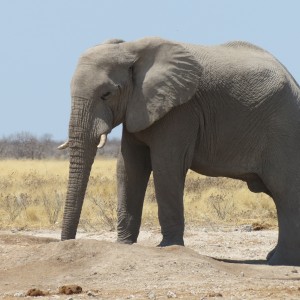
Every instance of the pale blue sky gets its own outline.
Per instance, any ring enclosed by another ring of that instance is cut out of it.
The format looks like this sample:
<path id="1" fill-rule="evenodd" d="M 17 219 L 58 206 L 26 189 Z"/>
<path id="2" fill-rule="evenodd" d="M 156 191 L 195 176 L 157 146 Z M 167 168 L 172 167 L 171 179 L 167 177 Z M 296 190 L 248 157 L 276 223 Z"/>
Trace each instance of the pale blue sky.
<path id="1" fill-rule="evenodd" d="M 147 36 L 158 36 L 168 39 L 200 44 L 217 44 L 232 40 L 245 40 L 259 45 L 273 53 L 289 70 L 298 82 L 300 82 L 300 25 L 299 21 L 300 9 L 300 1 L 296 0 L 186 0 L 105 0 L 0 0 L 0 80 L 1 84 L 0 137 L 23 131 L 28 131 L 39 136 L 48 133 L 58 140 L 63 140 L 67 138 L 68 123 L 70 110 L 69 83 L 79 56 L 84 49 L 111 38 L 121 38 L 127 40 L 132 40 Z M 111 136 L 120 136 L 120 128 L 112 132 Z"/>

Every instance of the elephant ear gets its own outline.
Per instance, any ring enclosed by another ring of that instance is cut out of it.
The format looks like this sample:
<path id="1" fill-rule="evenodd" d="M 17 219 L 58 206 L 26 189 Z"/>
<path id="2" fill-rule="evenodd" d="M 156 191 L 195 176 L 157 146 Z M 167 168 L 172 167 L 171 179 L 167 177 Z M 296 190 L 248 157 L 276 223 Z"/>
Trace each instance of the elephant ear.
<path id="1" fill-rule="evenodd" d="M 182 45 L 156 38 L 152 38 L 133 42 L 137 54 L 137 58 L 133 66 L 133 83 L 134 87 L 132 96 L 127 106 L 126 117 L 126 127 L 129 132 L 137 132 L 145 129 L 168 113 L 172 108 L 185 103 L 191 99 L 196 91 L 199 80 L 200 67 L 191 53 L 182 46 Z"/>

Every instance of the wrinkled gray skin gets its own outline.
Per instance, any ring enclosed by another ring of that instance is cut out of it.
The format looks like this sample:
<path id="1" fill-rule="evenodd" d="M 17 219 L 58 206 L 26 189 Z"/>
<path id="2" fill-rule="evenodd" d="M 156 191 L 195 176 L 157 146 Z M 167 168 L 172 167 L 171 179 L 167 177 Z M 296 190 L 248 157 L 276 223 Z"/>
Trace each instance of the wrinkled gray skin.
<path id="1" fill-rule="evenodd" d="M 177 244 L 183 245 L 184 222 L 183 195 L 186 174 L 189 169 L 208 176 L 224 176 L 246 181 L 250 190 L 254 192 L 265 192 L 273 198 L 277 208 L 279 227 L 278 244 L 268 257 L 268 262 L 273 265 L 300 265 L 300 88 L 285 68 L 272 55 L 260 48 L 244 42 L 234 42 L 217 46 L 202 46 L 173 42 L 156 38 L 146 38 L 132 42 L 110 41 L 87 50 L 80 59 L 71 84 L 72 106 L 69 128 L 69 142 L 63 147 L 70 146 L 70 165 L 69 182 L 62 229 L 62 240 L 75 238 L 86 188 L 99 141 L 116 126 L 123 122 L 122 144 L 117 166 L 118 196 L 118 242 L 131 244 L 136 242 L 139 232 L 144 196 L 150 173 L 153 172 L 158 209 L 158 215 L 163 238 L 160 246 Z"/>

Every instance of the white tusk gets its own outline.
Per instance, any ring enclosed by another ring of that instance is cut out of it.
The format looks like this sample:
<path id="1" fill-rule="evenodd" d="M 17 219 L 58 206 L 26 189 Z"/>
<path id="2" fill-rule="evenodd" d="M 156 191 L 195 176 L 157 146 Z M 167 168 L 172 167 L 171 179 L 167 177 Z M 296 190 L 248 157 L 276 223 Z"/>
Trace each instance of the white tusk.
<path id="1" fill-rule="evenodd" d="M 97 147 L 98 148 L 100 149 L 104 147 L 106 143 L 107 139 L 107 134 L 102 134 L 100 138 L 100 141 Z"/>
<path id="2" fill-rule="evenodd" d="M 61 145 L 57 147 L 57 149 L 61 150 L 65 149 L 69 147 L 69 141 L 67 141 Z"/>

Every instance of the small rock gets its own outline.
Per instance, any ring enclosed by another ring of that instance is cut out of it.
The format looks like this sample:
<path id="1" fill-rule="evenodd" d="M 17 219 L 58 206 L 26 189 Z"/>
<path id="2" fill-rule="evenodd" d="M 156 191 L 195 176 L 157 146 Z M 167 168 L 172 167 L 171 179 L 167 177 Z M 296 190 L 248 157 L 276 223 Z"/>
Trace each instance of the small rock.
<path id="1" fill-rule="evenodd" d="M 152 291 L 151 290 L 148 294 L 148 299 L 155 300 L 156 298 L 156 294 Z"/>
<path id="2" fill-rule="evenodd" d="M 36 297 L 41 296 L 45 296 L 48 294 L 46 293 L 41 290 L 34 288 L 30 289 L 26 294 L 26 296 Z"/>
<path id="3" fill-rule="evenodd" d="M 294 288 L 295 290 L 295 286 L 289 286 L 289 289 L 293 290 Z"/>
<path id="4" fill-rule="evenodd" d="M 244 277 L 245 276 L 244 272 L 242 272 L 240 273 L 241 277 Z"/>
<path id="5" fill-rule="evenodd" d="M 294 273 L 298 273 L 298 270 L 294 269 L 293 268 L 291 272 Z"/>
<path id="6" fill-rule="evenodd" d="M 211 292 L 207 294 L 207 297 L 213 297 L 211 298 L 219 297 L 223 297 L 223 295 L 221 293 L 217 292 Z"/>
<path id="7" fill-rule="evenodd" d="M 24 293 L 20 292 L 18 292 L 14 294 L 14 297 L 24 297 L 25 296 Z"/>
<path id="8" fill-rule="evenodd" d="M 95 295 L 92 291 L 88 291 L 87 294 L 87 296 L 91 297 L 95 297 Z"/>
<path id="9" fill-rule="evenodd" d="M 172 292 L 173 291 L 168 291 L 167 293 L 167 297 L 170 298 L 177 298 L 177 297 L 176 293 Z"/>
<path id="10" fill-rule="evenodd" d="M 70 295 L 73 294 L 80 294 L 82 291 L 82 287 L 81 287 L 77 285 L 67 285 L 59 287 L 59 293 L 62 294 Z"/>
<path id="11" fill-rule="evenodd" d="M 244 232 L 249 232 L 253 231 L 252 225 L 244 225 L 243 227 L 242 225 L 241 231 Z"/>

